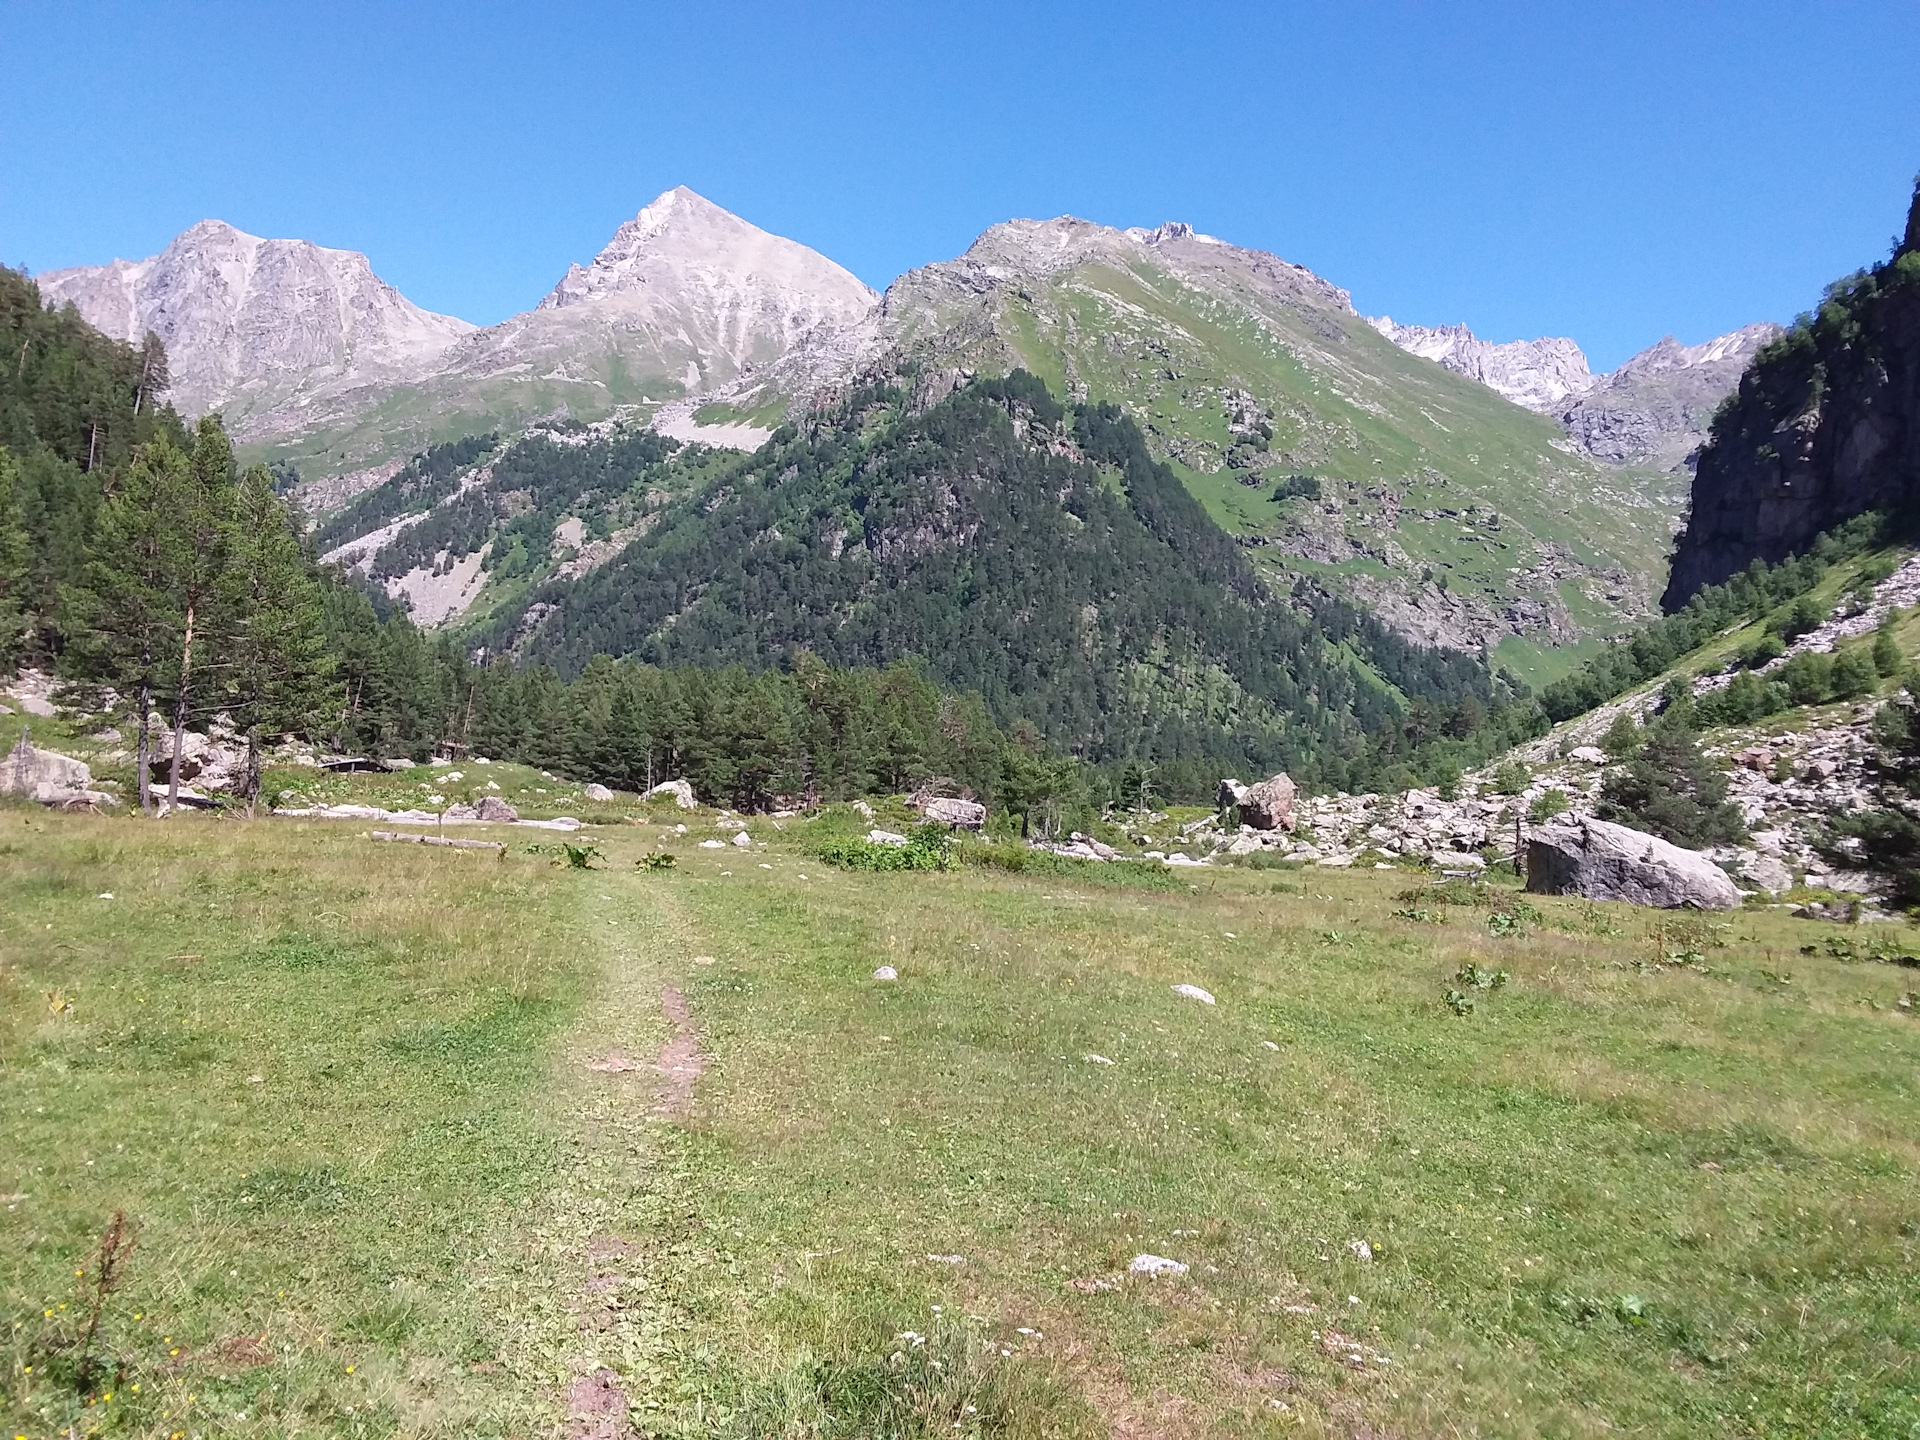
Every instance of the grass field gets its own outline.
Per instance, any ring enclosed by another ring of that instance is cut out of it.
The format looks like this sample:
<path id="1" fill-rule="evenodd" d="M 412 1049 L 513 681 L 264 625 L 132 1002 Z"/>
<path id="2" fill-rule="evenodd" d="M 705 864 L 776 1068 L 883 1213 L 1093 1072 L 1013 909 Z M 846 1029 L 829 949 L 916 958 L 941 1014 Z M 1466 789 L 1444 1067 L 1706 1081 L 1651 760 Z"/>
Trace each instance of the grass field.
<path id="1" fill-rule="evenodd" d="M 685 1436 L 1920 1435 L 1920 1015 L 1901 1003 L 1920 973 L 1878 957 L 1920 937 L 1816 925 L 1762 909 L 1711 920 L 1514 896 L 1412 895 L 1404 872 L 1205 870 L 1147 887 L 1100 874 L 842 873 L 810 857 L 802 824 L 754 822 L 755 849 L 700 850 L 712 816 L 681 836 L 659 823 L 594 828 L 604 868 L 567 869 L 508 830 L 506 856 L 371 844 L 349 823 L 105 820 L 0 810 L 0 1273 L 5 1435 L 614 1436 L 620 1394 L 639 1434 Z M 99 1236 L 117 1209 L 138 1227 L 135 1249 L 96 1310 Z M 1139 1253 L 1181 1261 L 1184 1276 L 1128 1277 Z M 673 869 L 634 866 L 665 847 Z"/>

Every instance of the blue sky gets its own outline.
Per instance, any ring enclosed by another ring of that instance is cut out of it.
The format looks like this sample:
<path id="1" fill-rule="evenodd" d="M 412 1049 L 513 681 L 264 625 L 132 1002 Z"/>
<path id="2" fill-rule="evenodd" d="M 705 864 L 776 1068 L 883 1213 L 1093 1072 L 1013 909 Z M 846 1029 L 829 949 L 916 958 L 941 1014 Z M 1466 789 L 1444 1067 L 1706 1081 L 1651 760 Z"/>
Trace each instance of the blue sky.
<path id="1" fill-rule="evenodd" d="M 198 218 L 368 252 L 377 270 L 419 304 L 487 323 L 529 306 L 656 192 L 682 182 L 758 224 L 815 246 L 878 287 L 906 268 L 953 255 L 996 219 L 1071 213 L 1122 226 L 1180 219 L 1235 242 L 1273 250 L 1350 289 L 1362 311 L 1425 324 L 1463 320 L 1491 339 L 1570 334 L 1605 368 L 1670 331 L 1691 344 L 1756 318 L 1790 319 L 1832 278 L 1885 255 L 1920 163 L 1920 3 L 1877 3 L 1510 3 L 1168 4 L 649 4 L 51 3 L 5 0 L 0 14 L 0 260 L 35 270 L 150 254 Z"/>

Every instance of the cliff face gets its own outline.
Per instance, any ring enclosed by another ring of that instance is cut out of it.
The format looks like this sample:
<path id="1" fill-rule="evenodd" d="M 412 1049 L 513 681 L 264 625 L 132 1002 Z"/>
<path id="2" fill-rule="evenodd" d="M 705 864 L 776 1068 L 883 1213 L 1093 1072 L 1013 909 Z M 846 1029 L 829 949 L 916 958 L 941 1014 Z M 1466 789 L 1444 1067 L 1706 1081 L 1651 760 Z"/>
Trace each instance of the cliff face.
<path id="1" fill-rule="evenodd" d="M 1703 586 L 1719 582 L 1757 558 L 1772 562 L 1804 549 L 1821 532 L 1865 510 L 1904 511 L 1920 498 L 1920 191 L 1917 187 L 1903 242 L 1892 260 L 1833 286 L 1815 314 L 1764 349 L 1742 378 L 1738 394 L 1717 417 L 1697 465 L 1689 522 L 1678 540 L 1664 605 L 1676 609 Z"/>

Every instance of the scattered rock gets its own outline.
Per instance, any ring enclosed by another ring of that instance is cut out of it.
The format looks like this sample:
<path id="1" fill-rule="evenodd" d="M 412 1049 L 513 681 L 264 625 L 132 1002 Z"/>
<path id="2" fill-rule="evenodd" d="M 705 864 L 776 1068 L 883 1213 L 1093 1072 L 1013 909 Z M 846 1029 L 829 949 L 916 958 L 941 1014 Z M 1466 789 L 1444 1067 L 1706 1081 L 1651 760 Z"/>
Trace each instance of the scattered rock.
<path id="1" fill-rule="evenodd" d="M 864 818 L 870 821 L 875 820 L 875 813 L 871 805 L 863 800 L 856 800 L 851 803 L 851 807 Z"/>
<path id="2" fill-rule="evenodd" d="M 879 981 L 894 981 L 898 978 L 896 969 L 889 965 L 882 965 L 873 971 L 872 978 Z"/>
<path id="3" fill-rule="evenodd" d="M 1189 1265 L 1169 1258 L 1146 1253 L 1136 1255 L 1129 1263 L 1128 1272 L 1135 1275 L 1154 1276 L 1168 1275 L 1177 1276 L 1188 1273 Z"/>
<path id="4" fill-rule="evenodd" d="M 1230 807 L 1237 807 L 1246 800 L 1250 788 L 1235 778 L 1223 778 L 1219 783 L 1216 794 L 1216 808 L 1224 810 Z"/>
<path id="5" fill-rule="evenodd" d="M 679 809 L 692 809 L 698 807 L 690 781 L 682 779 L 663 782 L 649 789 L 642 798 L 649 800 L 662 797 L 671 797 Z"/>
<path id="6" fill-rule="evenodd" d="M 723 849 L 727 848 L 727 842 L 717 839 L 707 839 L 699 842 L 699 848 L 719 849 Z"/>
<path id="7" fill-rule="evenodd" d="M 1110 1058 L 1093 1052 L 1088 1052 L 1083 1055 L 1083 1059 L 1087 1062 L 1110 1067 L 1116 1063 Z"/>
<path id="8" fill-rule="evenodd" d="M 749 848 L 753 842 L 750 835 L 743 830 L 733 835 L 730 843 L 734 846 L 740 848 Z"/>
<path id="9" fill-rule="evenodd" d="M 607 803 L 616 800 L 616 794 L 612 789 L 597 783 L 589 783 L 583 789 L 583 797 L 587 800 L 597 803 Z"/>
<path id="10" fill-rule="evenodd" d="M 1373 1251 L 1368 1241 L 1361 1239 L 1349 1240 L 1347 1247 L 1356 1258 L 1362 1261 L 1369 1261 L 1373 1259 Z"/>
<path id="11" fill-rule="evenodd" d="M 1209 1005 L 1214 1005 L 1216 1001 L 1213 995 L 1199 986 L 1183 983 L 1171 987 L 1174 993 L 1200 1002 Z"/>
<path id="12" fill-rule="evenodd" d="M 1569 760 L 1590 765 L 1603 766 L 1609 764 L 1609 758 L 1605 752 L 1596 746 L 1584 745 L 1569 750 L 1565 756 Z"/>
<path id="13" fill-rule="evenodd" d="M 899 847 L 909 844 L 908 838 L 904 835 L 876 828 L 869 831 L 866 838 L 869 842 L 874 844 Z"/>
<path id="14" fill-rule="evenodd" d="M 1660 908 L 1733 909 L 1741 903 L 1739 892 L 1725 872 L 1701 852 L 1683 849 L 1653 835 L 1611 822 L 1587 818 L 1537 828 L 1528 842 L 1528 890 L 1533 893 L 1578 895 L 1596 900 L 1619 900 Z"/>
<path id="15" fill-rule="evenodd" d="M 1478 872 L 1486 869 L 1486 861 L 1482 856 L 1470 852 L 1437 850 L 1430 853 L 1428 858 L 1430 866 L 1443 871 L 1465 871 Z"/>

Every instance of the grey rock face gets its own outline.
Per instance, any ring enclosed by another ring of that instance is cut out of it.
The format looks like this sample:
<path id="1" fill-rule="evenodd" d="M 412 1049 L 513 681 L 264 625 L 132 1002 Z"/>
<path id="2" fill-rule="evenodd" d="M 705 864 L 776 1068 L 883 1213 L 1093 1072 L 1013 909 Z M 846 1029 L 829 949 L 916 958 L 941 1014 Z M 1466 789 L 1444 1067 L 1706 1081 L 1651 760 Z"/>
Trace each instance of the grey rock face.
<path id="1" fill-rule="evenodd" d="M 220 409 L 237 435 L 251 434 L 250 421 L 269 409 L 371 382 L 411 380 L 429 372 L 447 349 L 476 328 L 466 321 L 421 310 L 374 274 L 365 255 L 295 240 L 261 239 L 214 219 L 192 226 L 150 259 L 46 272 L 36 280 L 48 305 L 74 304 L 89 324 L 137 346 L 150 330 L 167 346 L 173 404 L 189 417 Z"/>
<path id="2" fill-rule="evenodd" d="M 1528 841 L 1528 890 L 1534 893 L 1580 895 L 1590 899 L 1617 900 L 1658 908 L 1732 909 L 1741 903 L 1739 892 L 1725 872 L 1701 852 L 1683 849 L 1655 836 L 1612 822 L 1588 818 L 1549 825 L 1536 830 Z"/>
<path id="3" fill-rule="evenodd" d="M 612 801 L 616 798 L 615 792 L 606 786 L 595 783 L 590 783 L 583 788 L 582 794 L 585 799 L 598 803 L 604 803 Z"/>
<path id="4" fill-rule="evenodd" d="M 1596 382 L 1584 354 L 1573 340 L 1561 337 L 1499 343 L 1479 339 L 1464 325 L 1437 327 L 1402 325 L 1385 316 L 1367 321 L 1403 349 L 1484 384 L 1515 403 L 1534 410 L 1547 411 L 1568 398 L 1586 393 Z"/>
<path id="5" fill-rule="evenodd" d="M 673 799 L 677 807 L 683 809 L 696 808 L 697 802 L 690 782 L 683 779 L 662 782 L 649 789 L 642 798 L 646 799 L 667 798 Z"/>
<path id="6" fill-rule="evenodd" d="M 1640 464 L 1675 470 L 1704 440 L 1714 411 L 1738 385 L 1741 375 L 1759 350 L 1782 332 L 1777 325 L 1762 323 L 1747 326 L 1698 346 L 1684 347 L 1670 336 L 1628 360 L 1619 370 L 1600 378 L 1592 388 L 1552 411 L 1574 441 L 1598 460 L 1615 465 Z"/>
<path id="7" fill-rule="evenodd" d="M 1678 539 L 1664 605 L 1676 609 L 1704 586 L 1720 582 L 1755 559 L 1773 562 L 1805 548 L 1820 532 L 1871 508 L 1896 514 L 1911 502 L 1915 476 L 1920 474 L 1920 287 L 1903 278 L 1920 254 L 1920 194 L 1916 194 L 1908 222 L 1908 240 L 1886 278 L 1846 299 L 1847 324 L 1814 326 L 1755 366 L 1710 443 L 1700 451 L 1688 525 Z"/>

